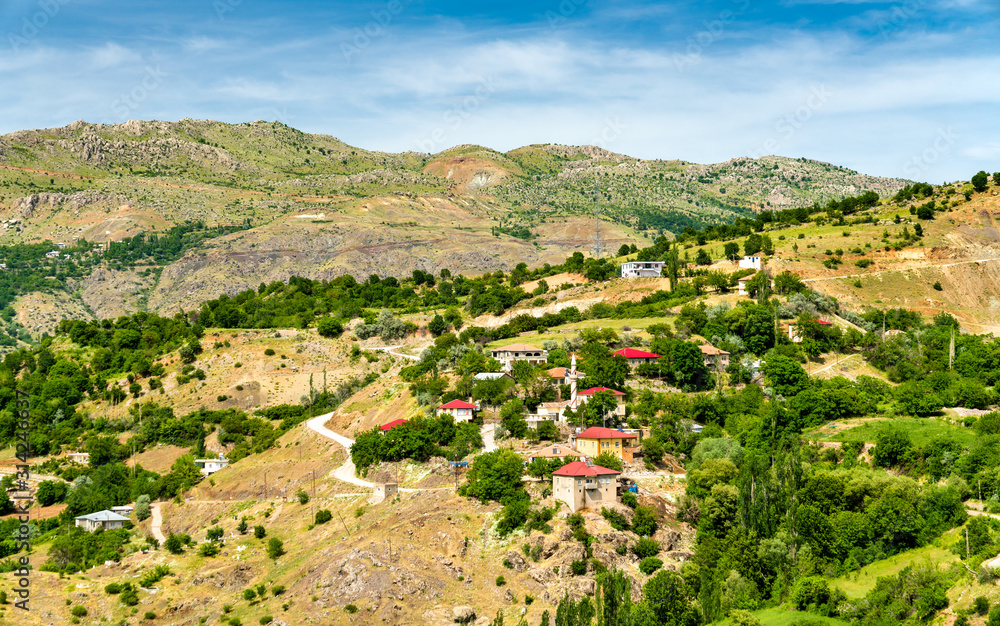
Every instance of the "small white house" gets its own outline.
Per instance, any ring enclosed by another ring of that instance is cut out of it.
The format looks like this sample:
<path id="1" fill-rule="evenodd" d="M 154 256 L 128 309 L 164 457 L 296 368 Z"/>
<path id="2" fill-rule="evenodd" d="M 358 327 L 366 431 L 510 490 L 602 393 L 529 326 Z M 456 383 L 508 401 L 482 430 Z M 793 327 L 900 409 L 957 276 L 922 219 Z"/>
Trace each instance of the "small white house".
<path id="1" fill-rule="evenodd" d="M 452 415 L 455 422 L 465 422 L 470 421 L 473 417 L 473 412 L 476 408 L 475 405 L 459 400 L 455 400 L 437 407 L 438 413 L 446 413 Z"/>
<path id="2" fill-rule="evenodd" d="M 108 530 L 120 529 L 124 527 L 124 523 L 129 521 L 128 518 L 108 510 L 104 510 L 75 518 L 75 526 L 84 528 L 86 531 L 91 532 L 99 529 Z"/>
<path id="3" fill-rule="evenodd" d="M 206 476 L 210 475 L 228 466 L 229 460 L 220 454 L 218 458 L 214 459 L 197 459 L 193 462 L 198 466 L 202 474 Z"/>
<path id="4" fill-rule="evenodd" d="M 133 511 L 133 507 L 128 505 L 121 506 L 112 506 L 111 511 L 115 513 L 126 517 L 130 515 Z"/>
<path id="5" fill-rule="evenodd" d="M 660 261 L 648 261 L 640 262 L 631 262 L 623 263 L 621 267 L 621 277 L 625 278 L 644 277 L 661 277 L 663 269 L 667 263 Z"/>
<path id="6" fill-rule="evenodd" d="M 738 279 L 738 295 L 743 296 L 748 296 L 747 284 L 752 280 L 753 280 L 753 276 L 745 276 Z"/>
<path id="7" fill-rule="evenodd" d="M 762 262 L 761 257 L 755 256 L 744 256 L 739 262 L 739 269 L 749 269 L 760 270 Z"/>

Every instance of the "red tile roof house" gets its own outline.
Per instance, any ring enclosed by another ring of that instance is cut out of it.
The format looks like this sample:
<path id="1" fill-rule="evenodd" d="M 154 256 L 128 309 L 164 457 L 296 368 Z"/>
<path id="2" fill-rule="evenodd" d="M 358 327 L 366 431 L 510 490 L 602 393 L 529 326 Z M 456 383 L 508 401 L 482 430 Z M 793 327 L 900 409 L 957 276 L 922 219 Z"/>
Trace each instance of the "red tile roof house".
<path id="1" fill-rule="evenodd" d="M 448 413 L 454 417 L 455 422 L 462 422 L 471 421 L 473 417 L 473 412 L 477 406 L 461 400 L 454 400 L 437 408 L 438 413 Z"/>
<path id="2" fill-rule="evenodd" d="M 401 418 L 392 421 L 385 424 L 380 427 L 383 432 L 387 432 L 405 423 L 407 420 Z"/>
<path id="3" fill-rule="evenodd" d="M 553 494 L 554 498 L 567 504 L 572 514 L 585 507 L 599 508 L 603 504 L 611 503 L 617 501 L 617 482 L 616 478 L 619 473 L 615 470 L 594 465 L 589 458 L 585 461 L 574 461 L 553 472 Z"/>
<path id="4" fill-rule="evenodd" d="M 596 392 L 603 391 L 609 392 L 615 395 L 618 402 L 614 414 L 624 418 L 625 414 L 625 393 L 612 389 L 604 387 L 594 387 L 577 393 L 577 401 L 578 405 L 585 404 Z"/>
<path id="5" fill-rule="evenodd" d="M 615 355 L 625 357 L 632 368 L 642 364 L 655 362 L 661 355 L 631 348 L 623 348 L 614 352 Z"/>

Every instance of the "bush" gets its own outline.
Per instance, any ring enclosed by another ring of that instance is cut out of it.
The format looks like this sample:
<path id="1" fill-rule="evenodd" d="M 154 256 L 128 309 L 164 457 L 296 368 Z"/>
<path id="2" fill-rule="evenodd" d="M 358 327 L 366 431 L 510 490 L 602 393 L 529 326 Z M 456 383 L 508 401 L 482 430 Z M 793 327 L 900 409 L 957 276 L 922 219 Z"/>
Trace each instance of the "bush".
<path id="1" fill-rule="evenodd" d="M 631 508 L 634 509 L 638 506 L 638 502 L 637 497 L 634 493 L 627 491 L 622 494 L 621 499 L 622 503 Z"/>
<path id="2" fill-rule="evenodd" d="M 663 563 L 659 558 L 653 557 L 647 557 L 642 559 L 639 565 L 640 571 L 647 576 L 651 574 L 662 567 Z"/>
<path id="3" fill-rule="evenodd" d="M 199 554 L 204 557 L 213 557 L 219 554 L 221 549 L 219 545 L 215 543 L 210 542 L 201 544 L 199 548 Z"/>
<path id="4" fill-rule="evenodd" d="M 593 458 L 593 463 L 598 466 L 615 470 L 619 472 L 623 471 L 623 463 L 620 458 L 608 452 L 602 452 L 602 453 Z"/>
<path id="5" fill-rule="evenodd" d="M 259 623 L 263 625 L 271 623 L 273 620 L 273 616 L 268 615 L 264 615 L 266 616 L 262 616 L 259 620 Z"/>
<path id="6" fill-rule="evenodd" d="M 173 554 L 179 554 L 183 553 L 183 546 L 181 540 L 177 535 L 170 533 L 164 545 L 169 552 Z"/>
<path id="7" fill-rule="evenodd" d="M 602 515 L 616 531 L 627 531 L 630 527 L 628 520 L 624 514 L 617 510 L 604 508 L 602 506 Z"/>
<path id="8" fill-rule="evenodd" d="M 245 589 L 242 595 L 243 599 L 247 601 L 252 601 L 256 596 L 256 592 L 252 589 Z"/>
<path id="9" fill-rule="evenodd" d="M 587 563 L 586 559 L 579 559 L 571 562 L 571 570 L 574 576 L 580 576 L 586 574 L 587 570 Z"/>
<path id="10" fill-rule="evenodd" d="M 309 496 L 307 492 L 300 488 L 296 495 L 299 503 L 303 505 L 309 503 Z"/>
<path id="11" fill-rule="evenodd" d="M 644 506 L 638 506 L 635 510 L 632 524 L 633 532 L 641 536 L 652 536 L 658 529 L 658 521 L 657 512 L 652 507 Z"/>
<path id="12" fill-rule="evenodd" d="M 506 582 L 505 578 L 502 574 L 495 579 L 495 583 L 497 587 L 505 586 Z"/>
<path id="13" fill-rule="evenodd" d="M 973 611 L 978 615 L 983 616 L 987 615 L 990 610 L 990 601 L 984 596 L 979 596 L 975 598 L 972 607 Z"/>
<path id="14" fill-rule="evenodd" d="M 105 592 L 110 595 L 116 595 L 121 592 L 122 588 L 119 583 L 110 583 L 105 586 Z"/>
<path id="15" fill-rule="evenodd" d="M 267 553 L 270 558 L 275 559 L 285 554 L 282 541 L 276 538 L 271 538 L 267 547 Z"/>
<path id="16" fill-rule="evenodd" d="M 794 588 L 792 595 L 792 600 L 797 609 L 802 610 L 806 610 L 810 605 L 819 606 L 826 604 L 829 600 L 831 595 L 827 581 L 823 578 L 818 576 L 812 576 L 799 579 Z"/>
<path id="17" fill-rule="evenodd" d="M 348 604 L 344 606 L 344 611 L 350 614 L 355 614 L 358 610 L 357 606 L 353 604 Z"/>
<path id="18" fill-rule="evenodd" d="M 119 597 L 121 603 L 127 606 L 136 606 L 139 602 L 138 594 L 134 587 L 130 584 L 123 587 Z"/>
<path id="19" fill-rule="evenodd" d="M 284 593 L 286 589 L 284 585 L 276 585 L 272 587 L 272 592 L 273 596 L 277 596 L 280 595 Z"/>
<path id="20" fill-rule="evenodd" d="M 271 348 L 267 348 L 264 352 L 265 356 L 273 356 L 275 355 L 275 351 Z"/>
<path id="21" fill-rule="evenodd" d="M 264 526 L 259 525 L 254 527 L 254 534 L 255 538 L 259 539 L 263 539 L 266 535 L 266 531 Z"/>
<path id="22" fill-rule="evenodd" d="M 139 496 L 136 502 L 135 512 L 138 521 L 143 521 L 151 516 L 150 495 L 144 494 Z"/>
<path id="23" fill-rule="evenodd" d="M 652 539 L 643 538 L 636 541 L 631 550 L 641 559 L 652 557 L 658 554 L 661 548 L 660 543 Z"/>
<path id="24" fill-rule="evenodd" d="M 88 613 L 87 608 L 81 605 L 77 605 L 72 607 L 71 611 L 71 615 L 78 618 L 85 617 Z"/>
<path id="25" fill-rule="evenodd" d="M 319 319 L 317 323 L 317 332 L 322 336 L 332 338 L 341 335 L 343 331 L 343 326 L 338 320 L 327 316 Z"/>
<path id="26" fill-rule="evenodd" d="M 316 512 L 315 517 L 315 524 L 320 525 L 329 522 L 332 518 L 332 514 L 329 510 L 321 509 Z"/>

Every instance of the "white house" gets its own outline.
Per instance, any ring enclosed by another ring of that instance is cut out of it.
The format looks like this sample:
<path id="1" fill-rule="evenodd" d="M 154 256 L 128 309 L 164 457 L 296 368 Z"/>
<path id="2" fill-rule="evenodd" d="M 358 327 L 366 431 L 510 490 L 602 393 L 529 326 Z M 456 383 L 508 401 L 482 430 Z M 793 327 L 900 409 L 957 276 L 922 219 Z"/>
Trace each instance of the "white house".
<path id="1" fill-rule="evenodd" d="M 625 278 L 642 277 L 661 277 L 663 269 L 667 263 L 660 261 L 650 261 L 638 262 L 631 262 L 623 263 L 621 267 L 621 277 Z"/>
<path id="2" fill-rule="evenodd" d="M 452 415 L 456 422 L 465 422 L 470 421 L 473 417 L 473 412 L 476 408 L 475 405 L 457 399 L 436 408 L 439 413 L 446 413 Z"/>
<path id="3" fill-rule="evenodd" d="M 124 527 L 124 523 L 129 521 L 128 518 L 108 510 L 104 510 L 75 518 L 75 526 L 83 528 L 89 532 L 99 529 L 108 530 L 120 529 Z"/>
<path id="4" fill-rule="evenodd" d="M 490 380 L 495 380 L 505 378 L 513 379 L 508 373 L 502 372 L 481 372 L 473 376 L 473 380 L 479 381 Z"/>
<path id="5" fill-rule="evenodd" d="M 753 278 L 753 276 L 745 276 L 738 279 L 738 295 L 743 296 L 748 296 L 747 285 Z"/>
<path id="6" fill-rule="evenodd" d="M 503 364 L 504 370 L 509 371 L 515 361 L 526 361 L 532 365 L 541 365 L 546 363 L 548 354 L 547 350 L 526 344 L 520 344 L 517 343 L 491 350 L 492 357 Z"/>
<path id="7" fill-rule="evenodd" d="M 739 269 L 749 269 L 760 270 L 762 262 L 761 257 L 755 256 L 744 256 L 739 262 Z"/>
<path id="8" fill-rule="evenodd" d="M 199 467 L 202 474 L 206 476 L 210 475 L 229 465 L 229 460 L 224 457 L 220 454 L 218 458 L 214 459 L 197 459 L 194 461 L 195 465 Z"/>
<path id="9" fill-rule="evenodd" d="M 128 517 L 133 511 L 133 507 L 128 505 L 124 505 L 122 506 L 113 506 L 110 510 L 114 513 Z"/>

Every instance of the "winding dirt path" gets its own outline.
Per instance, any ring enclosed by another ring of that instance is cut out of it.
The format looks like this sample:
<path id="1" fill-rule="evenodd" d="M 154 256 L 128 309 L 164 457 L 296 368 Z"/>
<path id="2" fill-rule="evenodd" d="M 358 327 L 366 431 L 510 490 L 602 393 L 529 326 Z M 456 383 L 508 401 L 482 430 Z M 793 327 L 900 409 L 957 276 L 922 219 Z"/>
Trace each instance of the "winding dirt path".
<path id="1" fill-rule="evenodd" d="M 317 433 L 340 444 L 349 452 L 355 441 L 326 427 L 325 423 L 330 420 L 335 412 L 331 412 L 326 414 L 318 416 L 307 421 L 307 427 Z M 349 453 L 346 460 L 334 473 L 335 478 L 348 483 L 368 489 L 373 489 L 375 484 L 360 478 L 356 474 L 356 467 Z M 440 487 L 436 488 L 399 488 L 398 491 L 409 493 L 453 489 L 453 487 Z"/>
<path id="2" fill-rule="evenodd" d="M 166 538 L 162 532 L 162 516 L 159 503 L 151 503 L 152 520 L 151 525 L 151 531 L 154 538 L 162 545 L 166 542 Z"/>

